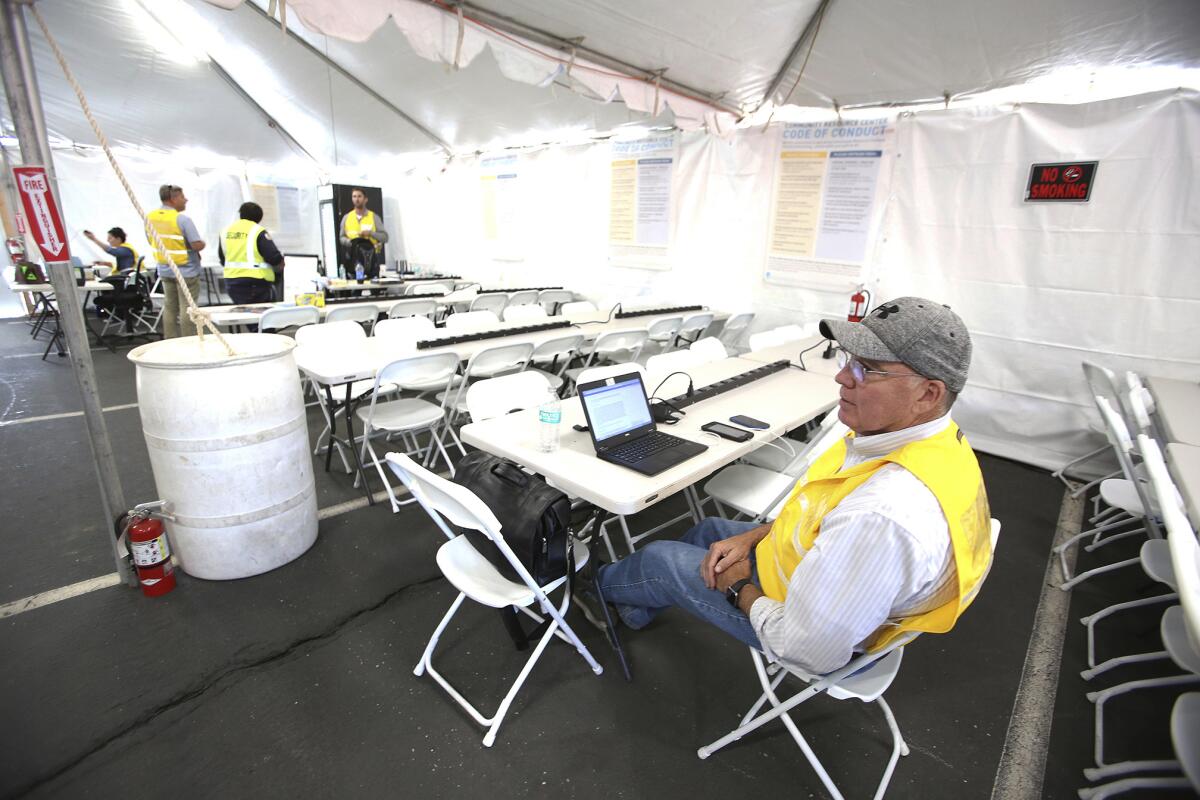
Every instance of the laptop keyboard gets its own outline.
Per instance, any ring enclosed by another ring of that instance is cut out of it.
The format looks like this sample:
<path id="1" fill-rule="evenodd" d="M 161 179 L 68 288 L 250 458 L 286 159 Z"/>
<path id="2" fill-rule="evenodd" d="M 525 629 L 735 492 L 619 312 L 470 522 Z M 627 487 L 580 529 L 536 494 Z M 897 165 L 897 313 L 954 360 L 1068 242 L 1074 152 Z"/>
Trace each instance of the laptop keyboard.
<path id="1" fill-rule="evenodd" d="M 675 436 L 658 431 L 654 431 L 644 436 L 609 450 L 609 454 L 625 461 L 640 461 L 658 452 L 678 445 L 682 440 Z"/>

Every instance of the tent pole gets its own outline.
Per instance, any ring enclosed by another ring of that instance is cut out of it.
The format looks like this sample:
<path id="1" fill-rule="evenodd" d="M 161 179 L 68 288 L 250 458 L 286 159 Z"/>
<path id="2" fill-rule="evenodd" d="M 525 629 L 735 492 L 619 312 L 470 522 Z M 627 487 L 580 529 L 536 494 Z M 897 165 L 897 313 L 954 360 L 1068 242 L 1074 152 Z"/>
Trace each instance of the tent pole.
<path id="1" fill-rule="evenodd" d="M 445 152 L 446 156 L 452 156 L 451 145 L 385 98 L 353 74 L 308 42 L 289 27 L 286 31 L 289 37 L 299 44 L 306 50 L 370 96 L 433 141 Z M 268 11 L 251 2 L 242 5 L 251 9 L 267 20 L 275 22 Z"/>
<path id="2" fill-rule="evenodd" d="M 768 102 L 773 102 L 773 97 L 780 87 L 788 72 L 792 67 L 809 37 L 815 33 L 816 27 L 827 11 L 833 0 L 822 0 L 809 19 L 803 31 L 786 58 L 772 81 L 755 111 Z"/>
<path id="3" fill-rule="evenodd" d="M 99 396 L 81 302 L 69 262 L 47 263 L 59 313 L 58 323 L 66 339 L 73 371 L 82 398 L 83 414 L 100 489 L 100 496 L 104 520 L 101 531 L 113 556 L 118 574 L 127 585 L 136 586 L 137 580 L 120 551 L 115 533 L 116 524 L 127 508 Z M 23 3 L 18 0 L 3 0 L 3 12 L 0 17 L 0 70 L 19 141 L 22 160 L 25 165 L 41 164 L 45 167 L 53 194 L 61 201 L 62 196 L 58 189 L 24 17 Z"/>

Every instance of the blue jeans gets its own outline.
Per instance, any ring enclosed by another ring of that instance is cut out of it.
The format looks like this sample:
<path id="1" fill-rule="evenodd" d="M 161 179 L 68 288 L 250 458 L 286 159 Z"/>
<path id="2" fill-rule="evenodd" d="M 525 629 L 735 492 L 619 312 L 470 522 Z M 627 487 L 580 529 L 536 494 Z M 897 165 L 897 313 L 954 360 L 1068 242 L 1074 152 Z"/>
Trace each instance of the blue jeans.
<path id="1" fill-rule="evenodd" d="M 711 544 L 757 527 L 759 523 L 731 521 L 719 518 L 708 518 L 692 528 L 679 541 L 655 541 L 624 559 L 599 569 L 597 581 L 607 601 L 615 605 L 623 622 L 634 630 L 643 628 L 668 607 L 678 607 L 713 625 L 749 646 L 762 649 L 747 615 L 729 604 L 724 593 L 706 586 L 700 572 L 700 566 Z M 757 583 L 756 569 L 751 577 Z M 754 550 L 749 554 L 753 565 Z"/>

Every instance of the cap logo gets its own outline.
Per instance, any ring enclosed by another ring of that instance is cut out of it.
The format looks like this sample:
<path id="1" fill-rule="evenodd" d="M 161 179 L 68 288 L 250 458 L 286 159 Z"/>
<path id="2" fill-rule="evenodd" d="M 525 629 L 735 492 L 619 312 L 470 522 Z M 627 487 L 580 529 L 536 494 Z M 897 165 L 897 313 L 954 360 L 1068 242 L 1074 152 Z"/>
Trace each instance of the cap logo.
<path id="1" fill-rule="evenodd" d="M 900 314 L 900 306 L 894 304 L 890 306 L 886 305 L 882 305 L 875 311 L 875 315 L 880 319 L 886 319 L 891 314 Z"/>

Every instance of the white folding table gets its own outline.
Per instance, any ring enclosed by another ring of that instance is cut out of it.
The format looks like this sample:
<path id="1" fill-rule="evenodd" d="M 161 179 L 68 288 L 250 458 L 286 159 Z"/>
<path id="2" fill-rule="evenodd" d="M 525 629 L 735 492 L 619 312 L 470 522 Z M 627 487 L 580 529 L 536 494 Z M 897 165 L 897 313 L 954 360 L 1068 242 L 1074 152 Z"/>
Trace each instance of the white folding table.
<path id="1" fill-rule="evenodd" d="M 1169 442 L 1175 442 L 1200 447 L 1200 382 L 1192 380 L 1182 380 L 1148 376 L 1146 380 L 1146 385 L 1154 396 L 1157 416 L 1162 425 L 1164 434 Z"/>
<path id="2" fill-rule="evenodd" d="M 1200 446 L 1175 443 L 1168 443 L 1166 446 L 1168 467 L 1184 500 L 1187 514 L 1194 528 L 1200 528 Z"/>

